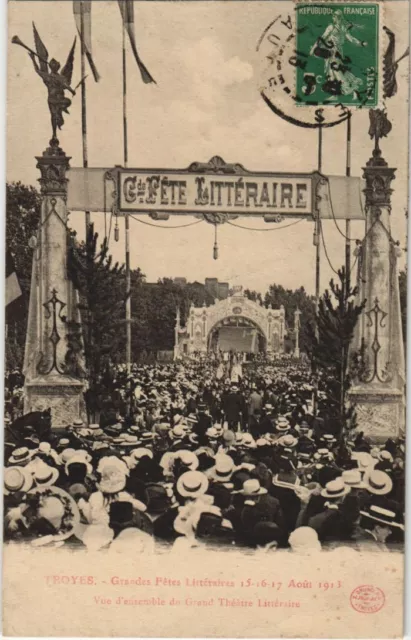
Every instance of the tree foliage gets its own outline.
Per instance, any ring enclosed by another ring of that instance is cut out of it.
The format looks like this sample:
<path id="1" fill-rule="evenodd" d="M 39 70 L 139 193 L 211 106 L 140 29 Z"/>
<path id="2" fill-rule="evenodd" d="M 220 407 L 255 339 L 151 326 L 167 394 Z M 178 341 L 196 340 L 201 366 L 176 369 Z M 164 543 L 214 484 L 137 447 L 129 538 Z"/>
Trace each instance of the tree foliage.
<path id="1" fill-rule="evenodd" d="M 22 296 L 16 301 L 8 311 L 6 319 L 8 335 L 6 347 L 6 369 L 21 369 L 23 363 L 28 314 L 31 278 L 33 255 L 33 251 L 28 244 L 31 237 L 36 235 L 40 219 L 41 199 L 39 192 L 33 187 L 23 185 L 20 181 L 6 184 L 6 246 L 13 256 L 16 270 L 22 292 Z"/>
<path id="2" fill-rule="evenodd" d="M 89 388 L 86 394 L 87 409 L 90 415 L 95 415 L 101 408 L 104 392 L 103 374 L 109 369 L 113 363 L 125 361 L 125 315 L 126 287 L 124 266 L 113 262 L 106 239 L 99 245 L 98 234 L 94 232 L 93 224 L 89 226 L 86 242 L 78 243 L 72 233 L 68 256 L 68 274 L 79 294 L 79 308 L 82 322 L 85 358 Z"/>
<path id="3" fill-rule="evenodd" d="M 349 347 L 354 335 L 354 330 L 366 302 L 356 305 L 357 287 L 352 288 L 343 266 L 338 272 L 339 282 L 330 281 L 330 290 L 326 289 L 319 301 L 317 323 L 310 326 L 309 330 L 312 347 L 311 354 L 314 370 L 320 378 L 320 386 L 325 394 L 324 402 L 319 405 L 333 433 L 343 434 L 352 416 L 352 410 L 347 408 L 346 403 L 347 392 L 351 384 L 348 368 L 349 358 Z"/>

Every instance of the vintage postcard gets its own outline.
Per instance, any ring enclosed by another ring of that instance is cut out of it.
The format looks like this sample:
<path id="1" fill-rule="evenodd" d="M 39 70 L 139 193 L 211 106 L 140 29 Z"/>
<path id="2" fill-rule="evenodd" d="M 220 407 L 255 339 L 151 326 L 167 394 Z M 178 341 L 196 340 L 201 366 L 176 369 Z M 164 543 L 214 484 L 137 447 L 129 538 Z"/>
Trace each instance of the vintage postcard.
<path id="1" fill-rule="evenodd" d="M 406 0 L 74 0 L 8 0 L 8 32 L 5 385 L 3 495 L 3 631 L 6 636 L 89 637 L 399 638 L 403 636 L 405 493 L 407 255 L 409 119 L 409 8 Z"/>

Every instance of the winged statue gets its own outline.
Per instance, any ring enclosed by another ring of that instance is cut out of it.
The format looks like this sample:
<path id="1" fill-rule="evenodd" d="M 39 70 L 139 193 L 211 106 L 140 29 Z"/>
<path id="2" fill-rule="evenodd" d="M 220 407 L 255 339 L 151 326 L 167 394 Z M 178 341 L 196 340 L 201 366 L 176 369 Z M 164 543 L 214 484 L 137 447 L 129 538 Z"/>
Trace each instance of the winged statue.
<path id="1" fill-rule="evenodd" d="M 28 50 L 36 72 L 40 76 L 47 88 L 48 94 L 48 104 L 51 116 L 51 120 L 53 136 L 52 141 L 57 141 L 57 129 L 61 130 L 64 123 L 63 113 L 69 114 L 68 109 L 72 102 L 65 94 L 66 90 L 74 96 L 76 91 L 71 87 L 76 39 L 74 41 L 69 53 L 64 67 L 60 70 L 61 65 L 57 60 L 53 58 L 49 61 L 49 54 L 33 22 L 33 29 L 35 46 L 36 52 L 28 47 L 16 36 L 13 37 L 12 42 L 21 46 Z"/>

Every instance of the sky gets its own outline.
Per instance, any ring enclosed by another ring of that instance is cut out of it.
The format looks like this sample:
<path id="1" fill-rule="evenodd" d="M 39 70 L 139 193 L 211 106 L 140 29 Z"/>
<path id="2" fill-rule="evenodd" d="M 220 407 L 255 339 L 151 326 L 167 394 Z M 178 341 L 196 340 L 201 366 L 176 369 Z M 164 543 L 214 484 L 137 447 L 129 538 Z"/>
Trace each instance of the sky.
<path id="1" fill-rule="evenodd" d="M 277 14 L 291 9 L 292 2 L 247 2 L 180 2 L 135 2 L 136 37 L 140 55 L 158 84 L 145 86 L 128 50 L 128 93 L 129 167 L 185 168 L 195 161 L 207 162 L 214 154 L 228 162 L 239 162 L 249 170 L 310 172 L 317 168 L 317 133 L 289 124 L 270 111 L 259 95 L 260 64 L 255 48 L 261 34 Z M 311 294 L 315 286 L 315 253 L 312 221 L 303 221 L 287 229 L 242 217 L 234 222 L 259 231 L 239 229 L 225 224 L 218 228 L 219 260 L 213 260 L 214 226 L 204 223 L 179 229 L 160 229 L 130 220 L 131 268 L 140 267 L 150 283 L 161 277 L 184 277 L 202 282 L 207 276 L 264 292 L 272 282 L 293 289 L 302 286 Z M 7 179 L 34 185 L 39 176 L 35 158 L 43 152 L 51 135 L 46 90 L 23 49 L 9 43 L 15 33 L 29 46 L 33 46 L 32 20 L 52 56 L 64 63 L 76 32 L 71 1 L 11 0 L 9 5 Z M 96 84 L 89 73 L 87 80 L 88 146 L 89 166 L 110 167 L 122 163 L 122 131 L 121 18 L 116 0 L 100 0 L 92 6 L 93 56 L 102 79 Z M 393 186 L 392 235 L 404 246 L 406 239 L 408 140 L 408 61 L 403 62 L 397 76 L 399 91 L 387 106 L 393 128 L 388 138 L 380 143 L 388 165 L 398 168 Z M 74 168 L 82 165 L 80 90 L 75 97 L 59 139 Z M 345 124 L 324 131 L 323 172 L 329 175 L 345 174 Z M 352 122 L 352 175 L 359 176 L 373 149 L 368 134 L 368 114 L 363 111 L 355 113 Z M 384 22 L 397 33 L 398 58 L 408 45 L 408 3 L 400 1 L 386 4 Z M 324 236 L 333 269 L 344 263 L 344 240 L 332 220 L 323 222 Z M 120 242 L 111 241 L 110 249 L 115 259 L 123 263 L 125 251 L 123 221 L 120 220 Z M 326 287 L 333 273 L 322 251 L 321 264 L 321 290 Z M 76 229 L 80 238 L 84 235 L 84 213 L 72 212 L 69 224 Z M 104 215 L 95 212 L 91 217 L 99 234 L 104 235 Z M 174 226 L 195 221 L 193 217 L 173 217 L 161 226 Z M 363 222 L 352 222 L 352 237 L 361 238 L 365 232 Z M 80 60 L 77 54 L 72 85 L 80 81 Z M 146 215 L 140 220 L 153 223 Z"/>

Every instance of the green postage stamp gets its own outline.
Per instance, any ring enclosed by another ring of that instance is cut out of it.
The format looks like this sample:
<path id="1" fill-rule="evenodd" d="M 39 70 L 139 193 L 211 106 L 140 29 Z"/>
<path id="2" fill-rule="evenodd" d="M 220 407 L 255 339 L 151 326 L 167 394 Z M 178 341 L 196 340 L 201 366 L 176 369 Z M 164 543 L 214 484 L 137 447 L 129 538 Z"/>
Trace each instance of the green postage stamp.
<path id="1" fill-rule="evenodd" d="M 301 4 L 296 9 L 297 27 L 297 53 L 300 63 L 296 68 L 296 91 L 298 103 L 309 105 L 322 105 L 338 103 L 348 106 L 376 107 L 378 100 L 378 56 L 379 8 L 377 4 L 365 3 L 334 3 Z"/>

